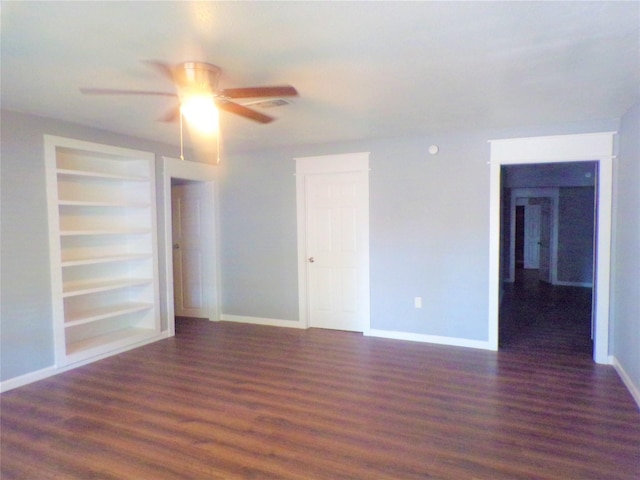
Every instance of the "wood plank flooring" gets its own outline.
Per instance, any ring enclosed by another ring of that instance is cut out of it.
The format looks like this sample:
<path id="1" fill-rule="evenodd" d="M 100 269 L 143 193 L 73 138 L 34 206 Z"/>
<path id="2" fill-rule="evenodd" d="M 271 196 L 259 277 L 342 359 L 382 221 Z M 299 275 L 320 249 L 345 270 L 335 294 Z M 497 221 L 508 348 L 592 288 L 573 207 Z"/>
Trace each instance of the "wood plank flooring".
<path id="1" fill-rule="evenodd" d="M 497 480 L 540 479 L 640 479 L 640 412 L 612 367 L 596 365 L 588 358 L 563 354 L 530 355 L 521 351 L 492 352 L 367 337 L 352 333 L 314 329 L 299 330 L 189 319 L 178 322 L 177 336 L 3 394 L 1 398 L 1 480 L 22 479 L 328 479 L 475 479 Z"/>
<path id="2" fill-rule="evenodd" d="M 592 289 L 583 287 L 555 286 L 539 281 L 538 269 L 515 269 L 515 283 L 505 285 L 500 315 L 500 348 L 504 351 L 518 351 L 535 355 L 547 352 L 557 352 L 593 358 L 593 343 L 591 339 Z"/>

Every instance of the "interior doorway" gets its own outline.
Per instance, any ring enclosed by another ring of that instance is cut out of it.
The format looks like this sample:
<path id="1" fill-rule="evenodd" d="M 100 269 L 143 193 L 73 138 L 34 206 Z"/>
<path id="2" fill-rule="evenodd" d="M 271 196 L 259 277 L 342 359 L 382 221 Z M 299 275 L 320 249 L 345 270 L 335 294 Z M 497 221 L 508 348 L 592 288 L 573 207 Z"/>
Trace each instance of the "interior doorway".
<path id="1" fill-rule="evenodd" d="M 162 195 L 163 201 L 164 255 L 161 261 L 161 268 L 164 273 L 161 286 L 163 294 L 163 326 L 172 337 L 176 333 L 175 318 L 179 315 L 209 319 L 216 322 L 220 316 L 219 300 L 218 245 L 216 223 L 216 167 L 212 165 L 164 157 L 163 162 L 163 172 Z"/>
<path id="2" fill-rule="evenodd" d="M 499 235 L 506 240 L 501 244 L 504 271 L 503 280 L 509 282 L 514 282 L 515 269 L 517 265 L 529 269 L 538 269 L 541 280 L 550 283 L 555 282 L 557 263 L 557 246 L 559 190 L 557 187 L 530 187 L 508 188 L 504 186 L 507 179 L 503 179 L 503 199 L 501 228 L 505 229 Z M 526 165 L 527 170 L 535 170 L 535 165 Z M 519 166 L 512 166 L 509 172 L 513 172 Z"/>
<path id="3" fill-rule="evenodd" d="M 509 241 L 502 243 L 503 257 L 510 267 L 508 274 L 503 277 L 503 295 L 499 316 L 499 349 L 522 350 L 547 354 L 563 352 L 589 356 L 593 355 L 592 340 L 592 291 L 594 270 L 596 201 L 595 196 L 597 166 L 596 162 L 568 162 L 502 166 L 501 174 L 504 204 L 502 227 L 507 230 L 501 233 L 501 237 L 509 237 Z"/>
<path id="4" fill-rule="evenodd" d="M 212 235 L 213 231 L 210 225 L 212 218 L 207 209 L 207 191 L 205 182 L 179 179 L 172 179 L 171 188 L 172 218 L 173 279 L 174 287 L 174 308 L 176 317 L 207 318 L 209 314 L 208 303 L 208 291 L 211 287 L 211 275 L 207 275 L 207 247 L 213 243 Z"/>
<path id="5" fill-rule="evenodd" d="M 611 258 L 611 217 L 613 186 L 613 139 L 616 132 L 600 132 L 587 134 L 516 138 L 491 141 L 490 182 L 489 315 L 488 344 L 491 349 L 498 350 L 499 342 L 499 312 L 501 303 L 504 299 L 503 279 L 509 265 L 501 245 L 509 239 L 502 235 L 501 223 L 503 219 L 501 215 L 504 205 L 501 171 L 503 165 L 543 164 L 594 161 L 597 166 L 597 203 L 595 241 L 597 246 L 593 267 L 593 303 L 594 335 L 593 358 L 597 363 L 609 364 L 609 302 Z"/>

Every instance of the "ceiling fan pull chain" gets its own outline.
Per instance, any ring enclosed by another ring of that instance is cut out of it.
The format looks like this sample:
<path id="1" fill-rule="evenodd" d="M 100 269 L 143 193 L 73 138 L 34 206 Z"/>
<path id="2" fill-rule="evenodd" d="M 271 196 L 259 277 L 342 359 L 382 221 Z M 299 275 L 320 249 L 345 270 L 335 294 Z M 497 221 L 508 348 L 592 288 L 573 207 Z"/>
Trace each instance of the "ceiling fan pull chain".
<path id="1" fill-rule="evenodd" d="M 216 151 L 216 164 L 220 164 L 220 127 L 219 120 L 217 125 L 216 144 L 217 142 Z"/>
<path id="2" fill-rule="evenodd" d="M 183 121 L 182 114 L 181 111 L 179 116 L 180 118 L 180 159 L 184 161 L 183 142 Z"/>

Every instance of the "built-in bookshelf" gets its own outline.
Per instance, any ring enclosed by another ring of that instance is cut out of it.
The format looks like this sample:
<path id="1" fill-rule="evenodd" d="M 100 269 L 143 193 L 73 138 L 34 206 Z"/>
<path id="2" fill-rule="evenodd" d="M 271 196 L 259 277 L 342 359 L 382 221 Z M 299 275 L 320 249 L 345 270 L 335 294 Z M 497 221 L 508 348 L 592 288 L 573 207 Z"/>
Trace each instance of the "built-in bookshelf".
<path id="1" fill-rule="evenodd" d="M 47 171 L 53 309 L 57 365 L 66 365 L 134 347 L 160 337 L 156 216 L 155 207 L 155 154 L 52 136 L 45 136 L 45 152 Z"/>

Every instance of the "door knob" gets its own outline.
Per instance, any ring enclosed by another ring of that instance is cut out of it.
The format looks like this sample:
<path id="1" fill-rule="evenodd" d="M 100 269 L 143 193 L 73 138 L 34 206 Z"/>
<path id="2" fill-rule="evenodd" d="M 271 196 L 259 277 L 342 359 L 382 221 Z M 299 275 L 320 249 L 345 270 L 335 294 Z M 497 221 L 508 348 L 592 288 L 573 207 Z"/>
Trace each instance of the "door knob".
<path id="1" fill-rule="evenodd" d="M 173 244 L 173 248 L 174 250 L 178 250 L 180 248 L 178 243 L 174 243 L 176 244 Z"/>
<path id="2" fill-rule="evenodd" d="M 315 261 L 314 257 L 309 257 L 308 261 L 310 262 L 308 263 L 314 263 Z"/>

